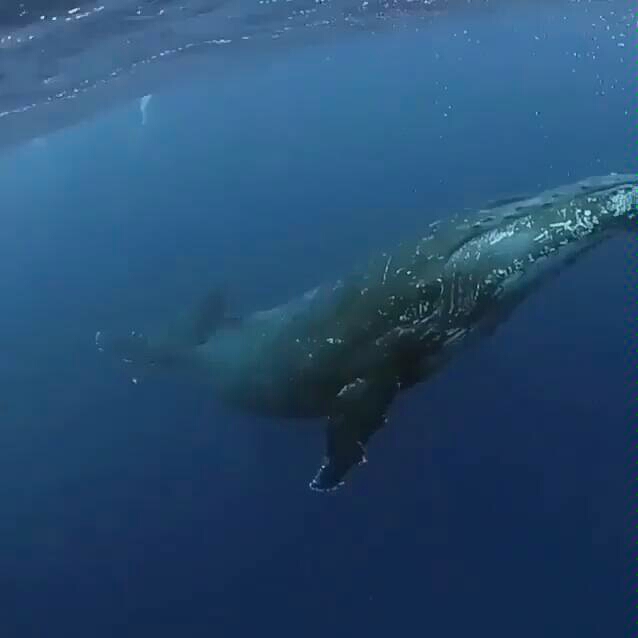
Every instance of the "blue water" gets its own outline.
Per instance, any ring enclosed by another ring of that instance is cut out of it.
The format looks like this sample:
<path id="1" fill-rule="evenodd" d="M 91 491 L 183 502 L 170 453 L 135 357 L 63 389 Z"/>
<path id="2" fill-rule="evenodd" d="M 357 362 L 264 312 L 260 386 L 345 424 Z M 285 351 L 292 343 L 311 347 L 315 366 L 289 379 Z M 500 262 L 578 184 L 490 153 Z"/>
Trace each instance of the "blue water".
<path id="1" fill-rule="evenodd" d="M 628 467 L 630 390 L 627 351 L 630 239 L 613 240 L 531 298 L 491 339 L 459 359 L 439 377 L 398 398 L 388 425 L 370 444 L 368 465 L 353 472 L 342 491 L 322 496 L 306 488 L 324 451 L 321 425 L 283 423 L 236 413 L 187 380 L 164 375 L 131 380 L 129 371 L 97 354 L 92 339 L 96 329 L 134 327 L 182 309 L 218 283 L 226 289 L 233 312 L 269 307 L 335 276 L 440 217 L 507 195 L 524 194 L 598 174 L 634 169 L 632 140 L 633 78 L 628 31 L 619 18 L 628 2 L 605 4 L 531 8 L 439 21 L 424 29 L 317 46 L 253 64 L 221 81 L 211 77 L 152 98 L 144 128 L 136 103 L 0 156 L 2 219 L 0 238 L 0 503 L 0 636 L 37 637 L 363 636 L 609 637 L 629 635 Z"/>

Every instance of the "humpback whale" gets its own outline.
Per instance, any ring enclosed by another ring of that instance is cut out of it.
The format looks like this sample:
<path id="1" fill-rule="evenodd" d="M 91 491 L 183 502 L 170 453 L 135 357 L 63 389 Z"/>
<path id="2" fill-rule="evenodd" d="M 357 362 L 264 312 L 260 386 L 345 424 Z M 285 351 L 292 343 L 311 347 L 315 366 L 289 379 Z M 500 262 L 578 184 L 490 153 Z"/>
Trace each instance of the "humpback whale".
<path id="1" fill-rule="evenodd" d="M 490 334 L 541 284 L 612 235 L 632 230 L 637 212 L 637 176 L 616 173 L 549 190 L 528 198 L 504 201 L 468 216 L 462 215 L 430 224 L 422 236 L 378 256 L 340 281 L 320 286 L 283 305 L 238 318 L 226 315 L 221 294 L 210 293 L 197 307 L 158 332 L 135 332 L 118 337 L 99 332 L 95 340 L 100 349 L 141 365 L 192 368 L 209 381 L 219 396 L 232 405 L 264 415 L 298 418 L 322 417 L 327 419 L 324 457 L 309 487 L 323 492 L 340 487 L 352 467 L 364 463 L 370 438 L 386 424 L 388 408 L 401 391 L 426 380 L 444 367 L 464 346 Z"/>

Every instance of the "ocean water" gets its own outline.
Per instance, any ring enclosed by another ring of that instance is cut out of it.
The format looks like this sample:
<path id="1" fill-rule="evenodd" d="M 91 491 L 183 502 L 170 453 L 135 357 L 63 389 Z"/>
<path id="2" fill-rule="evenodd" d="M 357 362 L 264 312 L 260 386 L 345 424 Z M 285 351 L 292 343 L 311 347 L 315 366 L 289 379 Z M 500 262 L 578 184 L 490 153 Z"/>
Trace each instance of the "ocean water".
<path id="1" fill-rule="evenodd" d="M 630 371 L 627 349 L 631 318 L 630 238 L 613 239 L 531 297 L 494 336 L 457 360 L 440 376 L 407 392 L 393 404 L 388 425 L 370 444 L 368 465 L 353 472 L 341 491 L 318 495 L 307 488 L 324 452 L 321 423 L 291 423 L 241 414 L 223 405 L 206 389 L 178 376 L 143 374 L 132 384 L 130 369 L 99 355 L 92 339 L 99 328 L 128 329 L 186 308 L 214 285 L 224 287 L 232 312 L 244 313 L 272 306 L 344 272 L 437 219 L 500 197 L 529 193 L 611 171 L 634 171 L 635 77 L 632 3 L 616 2 L 547 2 L 441 16 L 424 25 L 405 20 L 401 28 L 337 38 L 246 60 L 230 73 L 200 75 L 152 95 L 143 125 L 138 101 L 128 101 L 63 130 L 8 148 L 0 156 L 1 211 L 0 275 L 0 635 L 12 638 L 129 637 L 425 635 L 511 637 L 628 636 L 632 614 L 629 527 Z"/>

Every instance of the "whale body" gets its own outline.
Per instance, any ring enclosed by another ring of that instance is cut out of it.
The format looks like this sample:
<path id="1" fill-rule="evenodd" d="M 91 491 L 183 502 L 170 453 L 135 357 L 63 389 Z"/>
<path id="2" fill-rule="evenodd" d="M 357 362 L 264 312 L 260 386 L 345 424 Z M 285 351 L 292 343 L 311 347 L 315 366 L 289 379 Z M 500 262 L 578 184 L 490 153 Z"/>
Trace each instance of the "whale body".
<path id="1" fill-rule="evenodd" d="M 632 230 L 637 210 L 637 176 L 615 174 L 591 178 L 526 198 L 493 205 L 470 216 L 459 216 L 429 225 L 423 235 L 371 260 L 368 264 L 335 283 L 320 286 L 283 305 L 242 318 L 226 317 L 220 295 L 211 294 L 195 309 L 158 334 L 133 333 L 118 338 L 97 334 L 98 346 L 128 360 L 148 365 L 191 367 L 210 381 L 218 396 L 229 403 L 257 414 L 297 418 L 326 417 L 325 456 L 309 487 L 322 491 L 338 488 L 351 468 L 366 461 L 366 448 L 373 434 L 385 425 L 389 407 L 400 392 L 430 378 L 467 345 L 493 332 L 526 297 L 551 277 L 614 234 Z"/>

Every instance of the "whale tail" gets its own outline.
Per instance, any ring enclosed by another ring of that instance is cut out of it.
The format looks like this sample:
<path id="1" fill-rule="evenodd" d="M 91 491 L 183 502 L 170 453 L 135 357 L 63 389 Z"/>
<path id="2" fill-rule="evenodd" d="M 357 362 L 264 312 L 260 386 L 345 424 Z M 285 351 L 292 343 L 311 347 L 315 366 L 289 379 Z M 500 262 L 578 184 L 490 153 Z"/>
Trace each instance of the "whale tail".
<path id="1" fill-rule="evenodd" d="M 189 358 L 195 348 L 203 344 L 222 328 L 237 327 L 241 322 L 241 318 L 227 315 L 224 295 L 216 289 L 209 292 L 192 311 L 183 316 L 164 329 L 147 334 L 133 330 L 125 334 L 112 334 L 100 330 L 95 333 L 95 343 L 98 350 L 116 357 L 124 362 L 143 365 L 172 365 Z"/>
<path id="2" fill-rule="evenodd" d="M 99 352 L 112 355 L 126 363 L 143 364 L 149 364 L 154 362 L 154 356 L 148 338 L 144 335 L 138 332 L 134 331 L 124 334 L 114 334 L 98 330 L 95 334 L 95 344 Z"/>

